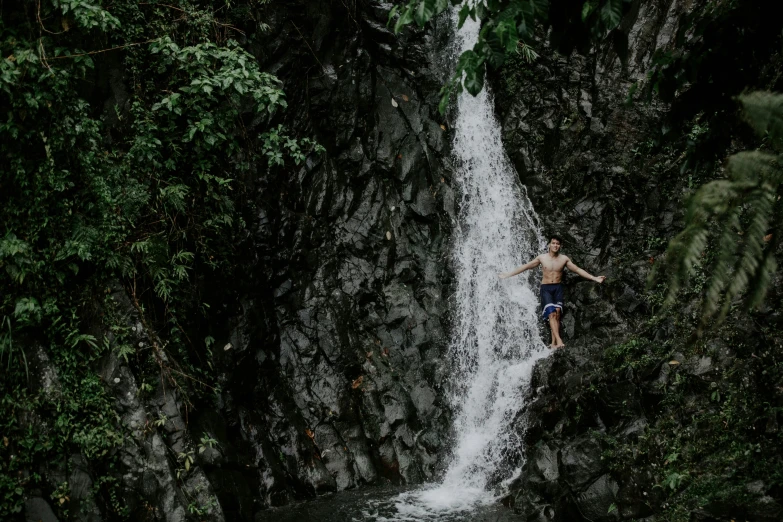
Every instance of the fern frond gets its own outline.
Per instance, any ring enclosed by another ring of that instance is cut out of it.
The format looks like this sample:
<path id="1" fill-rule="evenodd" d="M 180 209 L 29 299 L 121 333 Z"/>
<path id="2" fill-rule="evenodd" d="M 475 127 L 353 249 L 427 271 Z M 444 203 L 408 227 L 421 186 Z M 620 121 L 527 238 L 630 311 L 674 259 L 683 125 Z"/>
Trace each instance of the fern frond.
<path id="1" fill-rule="evenodd" d="M 719 321 L 723 320 L 728 312 L 732 301 L 748 288 L 749 282 L 757 273 L 764 257 L 764 238 L 770 222 L 775 199 L 774 194 L 763 188 L 755 192 L 754 197 L 749 201 L 750 223 L 743 236 L 742 253 L 736 264 L 732 279 L 724 298 L 724 303 L 719 317 Z"/>
<path id="2" fill-rule="evenodd" d="M 776 184 L 782 181 L 781 176 L 783 169 L 780 168 L 782 164 L 779 157 L 769 153 L 758 151 L 744 151 L 733 155 L 728 160 L 728 168 L 732 182 L 736 183 L 739 182 L 758 183 L 764 181 Z"/>
<path id="3" fill-rule="evenodd" d="M 688 205 L 688 213 L 685 220 L 689 224 L 699 223 L 706 224 L 713 216 L 722 214 L 734 205 L 735 201 L 743 190 L 751 189 L 756 185 L 750 182 L 736 182 L 728 180 L 716 180 L 702 186 L 691 198 Z"/>
<path id="4" fill-rule="evenodd" d="M 728 283 L 733 265 L 733 261 L 739 246 L 738 233 L 740 229 L 740 218 L 741 210 L 740 206 L 735 206 L 727 215 L 722 224 L 722 233 L 718 245 L 718 253 L 711 271 L 711 281 L 705 294 L 704 303 L 705 310 L 703 315 L 707 317 L 712 316 L 717 310 L 721 303 L 721 298 L 725 288 Z"/>
<path id="5" fill-rule="evenodd" d="M 751 307 L 760 306 L 777 267 L 775 252 L 783 218 L 780 201 L 783 190 L 783 156 L 760 151 L 744 151 L 730 157 L 727 163 L 728 178 L 707 183 L 698 190 L 689 201 L 685 229 L 670 242 L 666 256 L 669 290 L 664 302 L 667 307 L 674 303 L 677 294 L 689 281 L 690 276 L 699 264 L 711 236 L 717 235 L 717 252 L 710 269 L 710 279 L 703 297 L 702 325 L 717 313 L 718 322 L 724 320 L 732 305 L 743 293 L 747 293 L 747 304 Z M 759 135 L 768 137 L 772 146 L 777 150 L 783 149 L 783 94 L 763 93 L 751 93 L 740 97 L 746 119 Z M 772 242 L 767 244 L 769 230 L 773 230 Z"/>
<path id="6" fill-rule="evenodd" d="M 759 91 L 739 96 L 738 98 L 743 107 L 746 120 L 761 138 L 768 133 L 772 146 L 777 150 L 783 149 L 783 94 Z"/>
<path id="7" fill-rule="evenodd" d="M 665 267 L 669 274 L 668 289 L 663 305 L 667 307 L 673 304 L 681 288 L 687 285 L 689 278 L 694 266 L 703 252 L 708 240 L 708 232 L 702 223 L 693 223 L 671 241 L 667 251 Z M 654 277 L 660 268 L 655 268 Z"/>
<path id="8" fill-rule="evenodd" d="M 772 278 L 778 267 L 777 262 L 772 249 L 768 249 L 762 262 L 755 278 L 750 283 L 751 292 L 748 298 L 748 307 L 755 308 L 761 305 L 769 288 Z"/>

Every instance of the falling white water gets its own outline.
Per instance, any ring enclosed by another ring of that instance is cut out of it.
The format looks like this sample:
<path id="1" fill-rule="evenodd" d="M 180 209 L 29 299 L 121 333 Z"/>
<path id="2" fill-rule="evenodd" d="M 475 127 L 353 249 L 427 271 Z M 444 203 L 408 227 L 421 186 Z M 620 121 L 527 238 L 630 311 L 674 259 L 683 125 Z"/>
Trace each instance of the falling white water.
<path id="1" fill-rule="evenodd" d="M 534 362 L 548 354 L 538 331 L 539 305 L 537 296 L 528 275 L 501 281 L 497 275 L 535 257 L 545 244 L 532 207 L 503 148 L 499 125 L 494 115 L 494 104 L 491 92 L 486 87 L 477 97 L 466 94 L 459 97 L 454 144 L 458 175 L 457 179 L 462 196 L 454 256 L 457 284 L 456 301 L 457 313 L 451 351 L 456 366 L 452 404 L 456 412 L 454 457 L 440 488 L 453 492 L 461 504 L 491 502 L 503 493 L 504 486 L 519 475 L 522 456 L 522 441 L 514 421 L 524 405 Z M 457 35 L 459 53 L 472 48 L 478 36 L 479 23 L 468 19 Z"/>
<path id="2" fill-rule="evenodd" d="M 392 518 L 380 517 L 376 520 L 452 520 L 465 512 L 496 501 L 510 482 L 520 474 L 523 455 L 517 416 L 524 407 L 534 362 L 548 354 L 538 331 L 539 303 L 531 278 L 525 275 L 501 281 L 497 275 L 533 258 L 541 252 L 545 244 L 532 207 L 503 148 L 499 125 L 495 117 L 492 94 L 486 87 L 477 97 L 464 93 L 459 97 L 453 149 L 457 166 L 457 182 L 462 194 L 459 225 L 455 233 L 454 264 L 457 283 L 454 331 L 450 350 L 454 366 L 452 404 L 455 415 L 453 458 L 441 484 L 402 494 L 394 500 L 397 514 Z M 479 23 L 468 19 L 457 35 L 456 52 L 473 48 L 479 32 Z"/>

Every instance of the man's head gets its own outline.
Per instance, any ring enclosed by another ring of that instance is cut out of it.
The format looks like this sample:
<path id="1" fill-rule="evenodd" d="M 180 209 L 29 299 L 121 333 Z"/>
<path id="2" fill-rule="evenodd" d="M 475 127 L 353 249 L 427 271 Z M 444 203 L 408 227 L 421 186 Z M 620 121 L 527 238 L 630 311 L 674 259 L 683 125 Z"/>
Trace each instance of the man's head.
<path id="1" fill-rule="evenodd" d="M 558 236 L 552 235 L 549 242 L 548 249 L 550 253 L 557 255 L 561 248 L 562 243 L 562 239 Z"/>

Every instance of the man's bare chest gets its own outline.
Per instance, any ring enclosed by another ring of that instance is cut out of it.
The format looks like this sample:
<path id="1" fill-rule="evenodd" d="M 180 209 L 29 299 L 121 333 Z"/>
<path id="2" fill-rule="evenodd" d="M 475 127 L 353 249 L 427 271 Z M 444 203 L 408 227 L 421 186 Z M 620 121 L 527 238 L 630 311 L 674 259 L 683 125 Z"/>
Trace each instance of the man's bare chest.
<path id="1" fill-rule="evenodd" d="M 548 256 L 542 256 L 541 260 L 541 264 L 543 271 L 548 272 L 562 272 L 568 260 L 562 257 L 553 258 L 547 255 Z"/>

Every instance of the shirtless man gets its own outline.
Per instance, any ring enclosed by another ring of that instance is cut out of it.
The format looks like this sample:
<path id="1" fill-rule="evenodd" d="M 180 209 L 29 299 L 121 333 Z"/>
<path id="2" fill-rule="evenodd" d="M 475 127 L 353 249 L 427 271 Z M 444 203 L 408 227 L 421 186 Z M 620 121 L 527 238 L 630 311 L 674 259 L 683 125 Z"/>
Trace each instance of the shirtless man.
<path id="1" fill-rule="evenodd" d="M 565 267 L 582 277 L 602 284 L 606 276 L 593 276 L 584 270 L 578 267 L 566 256 L 560 254 L 562 240 L 557 236 L 551 236 L 547 253 L 539 255 L 533 260 L 509 272 L 500 273 L 499 277 L 503 279 L 514 276 L 540 265 L 543 271 L 543 277 L 541 285 L 541 297 L 543 309 L 543 320 L 549 320 L 552 337 L 551 348 L 560 348 L 565 346 L 560 336 L 560 329 L 564 292 L 561 280 Z"/>

